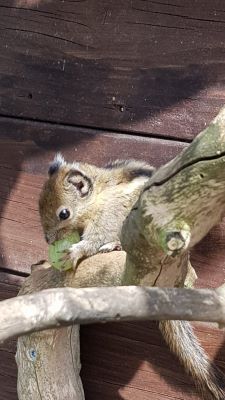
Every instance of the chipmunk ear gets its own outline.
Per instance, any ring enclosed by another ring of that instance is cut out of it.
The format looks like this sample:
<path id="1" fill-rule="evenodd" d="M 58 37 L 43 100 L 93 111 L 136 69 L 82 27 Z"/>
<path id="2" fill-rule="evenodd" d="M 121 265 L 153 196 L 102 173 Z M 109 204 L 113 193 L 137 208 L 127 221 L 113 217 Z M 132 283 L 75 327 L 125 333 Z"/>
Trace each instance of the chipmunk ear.
<path id="1" fill-rule="evenodd" d="M 84 174 L 79 170 L 75 169 L 72 169 L 69 173 L 67 177 L 68 182 L 73 185 L 76 191 L 80 197 L 84 197 L 88 195 L 91 191 L 93 186 L 92 183 L 91 179 Z"/>
<path id="2" fill-rule="evenodd" d="M 61 153 L 57 153 L 54 158 L 54 159 L 50 164 L 48 172 L 49 176 L 51 176 L 59 170 L 61 166 L 65 165 L 66 163 Z"/>

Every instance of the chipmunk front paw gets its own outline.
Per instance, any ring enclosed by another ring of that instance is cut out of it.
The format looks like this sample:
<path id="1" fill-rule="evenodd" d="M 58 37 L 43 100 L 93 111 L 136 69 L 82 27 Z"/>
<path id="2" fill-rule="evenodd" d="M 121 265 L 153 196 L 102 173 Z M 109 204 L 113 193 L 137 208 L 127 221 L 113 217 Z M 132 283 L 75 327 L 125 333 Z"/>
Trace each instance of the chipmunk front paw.
<path id="1" fill-rule="evenodd" d="M 69 249 L 65 251 L 65 255 L 63 256 L 61 260 L 66 263 L 69 260 L 73 261 L 72 262 L 73 270 L 76 270 L 79 260 L 81 260 L 84 256 L 83 246 L 80 245 L 80 243 L 76 243 L 78 244 L 73 244 Z"/>

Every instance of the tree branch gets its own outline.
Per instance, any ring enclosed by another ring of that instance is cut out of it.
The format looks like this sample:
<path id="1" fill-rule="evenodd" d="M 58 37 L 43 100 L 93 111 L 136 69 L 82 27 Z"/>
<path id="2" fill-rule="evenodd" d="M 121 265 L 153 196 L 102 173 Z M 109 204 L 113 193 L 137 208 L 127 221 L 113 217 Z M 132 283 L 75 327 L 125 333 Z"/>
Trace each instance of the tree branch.
<path id="1" fill-rule="evenodd" d="M 0 302 L 0 340 L 2 341 L 16 335 L 20 335 L 50 328 L 69 325 L 74 323 L 79 324 L 87 324 L 101 322 L 131 320 L 192 320 L 216 322 L 220 324 L 225 324 L 225 285 L 216 290 L 198 289 L 171 289 L 153 288 L 132 286 L 126 287 L 94 288 L 75 289 L 71 288 L 61 288 L 44 290 L 35 294 L 21 296 Z"/>
<path id="2" fill-rule="evenodd" d="M 124 285 L 132 278 L 133 284 L 148 286 L 173 287 L 183 286 L 185 281 L 188 268 L 188 251 L 206 235 L 213 226 L 220 222 L 225 213 L 225 170 L 224 166 L 225 158 L 225 106 L 206 129 L 197 136 L 189 146 L 174 159 L 159 169 L 147 183 L 137 203 L 125 221 L 121 236 L 123 249 L 127 252 L 127 269 L 124 279 Z"/>

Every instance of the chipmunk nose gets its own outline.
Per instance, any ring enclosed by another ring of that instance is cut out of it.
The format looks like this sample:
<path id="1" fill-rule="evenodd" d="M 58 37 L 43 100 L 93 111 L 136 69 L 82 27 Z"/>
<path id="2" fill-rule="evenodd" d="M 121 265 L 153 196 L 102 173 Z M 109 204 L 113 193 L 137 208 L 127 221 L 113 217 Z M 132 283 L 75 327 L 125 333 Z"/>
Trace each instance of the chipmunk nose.
<path id="1" fill-rule="evenodd" d="M 50 238 L 48 234 L 45 234 L 45 239 L 48 244 L 50 243 Z"/>
<path id="2" fill-rule="evenodd" d="M 54 232 L 49 232 L 45 234 L 45 238 L 47 243 L 50 244 L 51 244 L 55 241 L 57 237 L 56 238 L 56 233 Z"/>
<path id="3" fill-rule="evenodd" d="M 47 233 L 46 235 L 45 233 L 45 238 L 48 244 L 50 244 L 54 242 L 55 238 L 55 236 L 49 233 Z"/>

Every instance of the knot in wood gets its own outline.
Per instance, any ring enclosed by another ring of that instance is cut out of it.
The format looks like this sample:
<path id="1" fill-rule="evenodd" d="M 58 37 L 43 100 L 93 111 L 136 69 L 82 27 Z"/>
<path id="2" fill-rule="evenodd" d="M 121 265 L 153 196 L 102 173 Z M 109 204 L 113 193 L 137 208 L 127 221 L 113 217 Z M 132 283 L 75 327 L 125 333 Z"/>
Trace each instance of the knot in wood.
<path id="1" fill-rule="evenodd" d="M 27 357 L 31 362 L 35 362 L 37 357 L 37 353 L 35 349 L 33 348 L 31 348 L 27 350 Z"/>
<path id="2" fill-rule="evenodd" d="M 182 233 L 178 231 L 173 231 L 175 232 L 170 232 L 167 234 L 166 241 L 169 252 L 169 256 L 170 255 L 175 251 L 177 251 L 183 249 L 185 246 L 186 248 L 186 243 L 185 239 L 182 234 Z"/>

